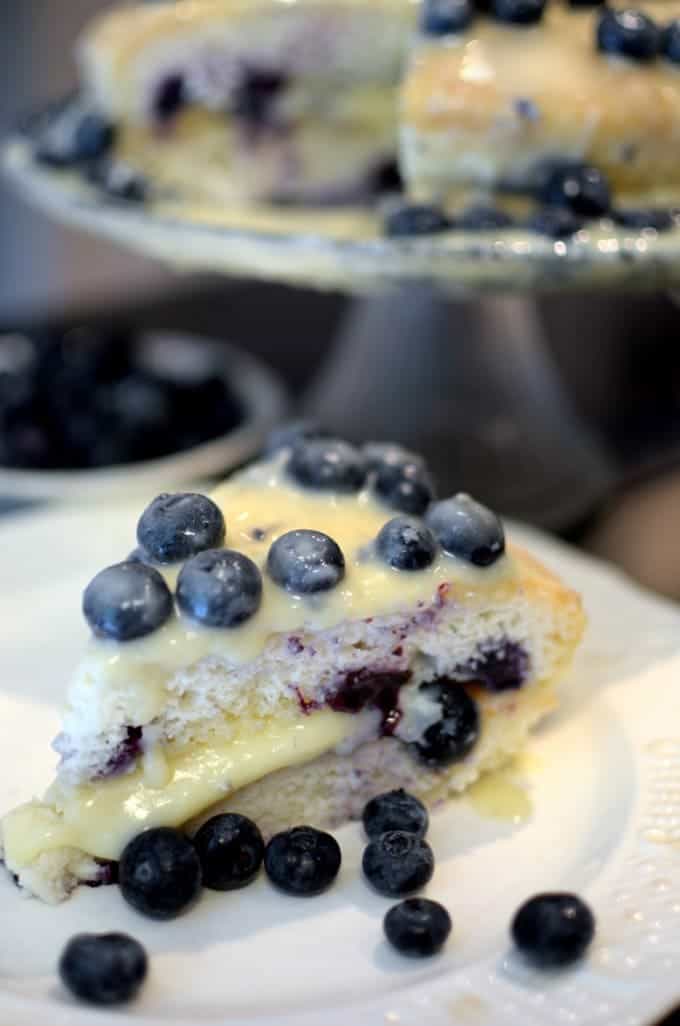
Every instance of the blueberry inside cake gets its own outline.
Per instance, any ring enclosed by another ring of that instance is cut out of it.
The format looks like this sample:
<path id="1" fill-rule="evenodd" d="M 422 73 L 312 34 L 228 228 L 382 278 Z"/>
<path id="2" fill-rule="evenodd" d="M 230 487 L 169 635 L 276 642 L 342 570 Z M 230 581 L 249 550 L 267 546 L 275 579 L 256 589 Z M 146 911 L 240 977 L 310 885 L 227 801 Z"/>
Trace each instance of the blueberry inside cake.
<path id="1" fill-rule="evenodd" d="M 23 888 L 51 903 L 64 899 L 79 883 L 102 884 L 115 878 L 115 864 L 128 840 L 149 827 L 180 826 L 191 832 L 216 811 L 236 811 L 255 820 L 267 836 L 302 821 L 330 827 L 360 816 L 367 800 L 400 786 L 431 804 L 464 790 L 480 773 L 499 766 L 525 744 L 529 729 L 556 704 L 556 681 L 572 656 L 585 623 L 578 598 L 527 553 L 506 543 L 499 517 L 464 493 L 439 499 L 421 459 L 394 446 L 351 447 L 348 443 L 281 432 L 266 457 L 221 485 L 211 497 L 189 493 L 160 495 L 139 519 L 137 547 L 125 560 L 98 573 L 84 591 L 83 610 L 93 637 L 68 691 L 62 729 L 53 745 L 61 757 L 55 781 L 44 796 L 8 813 L 0 824 L 5 863 Z"/>

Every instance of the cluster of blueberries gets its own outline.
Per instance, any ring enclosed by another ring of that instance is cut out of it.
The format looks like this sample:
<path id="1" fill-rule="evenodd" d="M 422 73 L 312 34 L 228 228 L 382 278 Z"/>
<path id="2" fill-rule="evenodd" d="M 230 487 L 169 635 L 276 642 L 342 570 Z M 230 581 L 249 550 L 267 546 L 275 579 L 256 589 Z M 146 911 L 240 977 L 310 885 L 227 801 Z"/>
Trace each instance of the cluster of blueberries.
<path id="1" fill-rule="evenodd" d="M 149 505 L 140 518 L 137 531 L 139 546 L 125 561 L 101 571 L 85 589 L 82 611 L 96 635 L 122 642 L 146 636 L 161 627 L 172 615 L 174 602 L 168 586 L 156 567 L 184 562 L 178 578 L 175 598 L 180 611 L 197 623 L 214 628 L 235 628 L 256 614 L 262 599 L 262 571 L 248 556 L 223 546 L 227 529 L 220 508 L 206 496 L 193 493 L 162 494 Z M 505 542 L 501 521 L 494 513 L 464 494 L 434 503 L 434 488 L 421 459 L 394 446 L 372 445 L 360 450 L 345 442 L 311 435 L 319 431 L 305 422 L 280 429 L 270 441 L 269 454 L 285 448 L 285 476 L 301 489 L 350 495 L 368 486 L 387 508 L 404 512 L 387 521 L 377 535 L 371 555 L 397 571 L 417 572 L 431 566 L 440 550 L 480 568 L 490 567 L 504 552 Z M 295 595 L 311 595 L 335 588 L 345 575 L 345 558 L 338 544 L 322 531 L 297 529 L 281 535 L 271 544 L 263 570 L 275 584 Z"/>
<path id="2" fill-rule="evenodd" d="M 117 870 L 122 897 L 137 911 L 156 920 L 172 920 L 196 902 L 202 887 L 225 892 L 241 888 L 255 880 L 263 864 L 269 880 L 283 893 L 306 898 L 324 893 L 336 880 L 342 861 L 341 848 L 331 834 L 303 825 L 274 835 L 266 845 L 256 824 L 242 815 L 231 813 L 214 816 L 201 827 L 193 839 L 171 827 L 155 828 L 138 835 L 124 849 Z M 428 812 L 418 799 L 400 789 L 373 798 L 364 809 L 363 822 L 368 841 L 362 860 L 363 877 L 382 896 L 404 899 L 387 911 L 382 924 L 387 941 L 398 951 L 406 956 L 425 957 L 439 953 L 447 941 L 452 926 L 449 912 L 437 901 L 411 896 L 429 882 L 434 872 L 434 855 L 425 837 L 429 824 Z M 60 957 L 59 970 L 64 984 L 78 998 L 99 1005 L 113 1005 L 131 1000 L 138 992 L 147 974 L 148 960 L 144 948 L 132 937 L 120 934 L 79 934 L 69 941 Z M 548 893 L 535 896 L 520 907 L 510 928 L 515 945 L 534 966 L 552 968 L 570 965 L 585 953 L 594 935 L 595 922 L 589 907 L 574 894 Z"/>

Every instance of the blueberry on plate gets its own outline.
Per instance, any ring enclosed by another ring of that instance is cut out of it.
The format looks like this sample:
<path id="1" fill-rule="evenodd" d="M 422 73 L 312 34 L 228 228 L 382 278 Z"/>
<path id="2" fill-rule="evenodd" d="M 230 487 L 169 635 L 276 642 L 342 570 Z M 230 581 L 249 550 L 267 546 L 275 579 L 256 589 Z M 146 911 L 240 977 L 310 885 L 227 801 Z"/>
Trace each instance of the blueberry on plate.
<path id="1" fill-rule="evenodd" d="M 296 483 L 303 487 L 318 490 L 352 493 L 360 490 L 365 482 L 366 474 L 366 464 L 359 450 L 344 441 L 325 439 L 313 439 L 302 442 L 294 447 L 287 464 L 287 471 Z"/>
<path id="2" fill-rule="evenodd" d="M 389 831 L 398 830 L 424 837 L 430 823 L 427 810 L 419 799 L 400 788 L 380 795 L 370 800 L 364 808 L 362 819 L 365 832 L 370 839 L 374 839 Z"/>
<path id="3" fill-rule="evenodd" d="M 259 609 L 262 597 L 262 579 L 260 571 L 253 561 L 241 553 L 227 549 L 215 549 L 201 552 L 186 563 L 179 574 L 177 585 L 177 602 L 180 609 L 189 617 L 206 626 L 221 628 L 237 627 L 252 617 Z"/>
<path id="4" fill-rule="evenodd" d="M 557 968 L 566 966 L 578 960 L 584 955 L 594 936 L 595 920 L 590 908 L 577 895 L 561 892 L 538 894 L 524 903 L 517 912 L 511 924 L 511 934 L 517 948 L 533 965 L 543 968 Z"/>
<path id="5" fill-rule="evenodd" d="M 118 933 L 96 934 L 81 933 L 71 938 L 63 950 L 59 962 L 59 973 L 63 983 L 72 994 L 79 999 L 99 1006 L 110 1006 L 128 1002 L 135 997 L 147 975 L 148 961 L 145 950 L 139 942 L 130 936 Z"/>
<path id="6" fill-rule="evenodd" d="M 447 910 L 440 903 L 424 898 L 408 898 L 393 907 L 386 913 L 383 924 L 386 938 L 395 949 L 406 956 L 427 957 L 437 953 L 444 947 L 452 928 L 451 918 Z"/>
<path id="7" fill-rule="evenodd" d="M 455 220 L 454 227 L 459 230 L 468 231 L 490 231 L 499 230 L 511 227 L 514 223 L 512 217 L 501 209 L 483 204 L 475 204 L 462 212 Z"/>
<path id="8" fill-rule="evenodd" d="M 193 840 L 201 864 L 203 884 L 207 888 L 224 891 L 240 888 L 250 883 L 257 875 L 262 864 L 264 853 L 264 841 L 256 824 L 246 817 L 235 813 L 216 815 L 202 825 Z"/>
<path id="9" fill-rule="evenodd" d="M 556 165 L 547 176 L 540 197 L 547 205 L 566 208 L 579 217 L 588 218 L 596 218 L 605 215 L 611 207 L 611 192 L 606 178 L 597 168 L 582 164 L 571 163 L 563 165 Z"/>
<path id="10" fill-rule="evenodd" d="M 381 894 L 391 897 L 401 897 L 420 889 L 428 883 L 434 873 L 434 857 L 431 849 L 427 842 L 416 834 L 396 830 L 386 832 L 368 844 L 363 854 L 362 865 L 364 876 L 374 889 Z"/>
<path id="11" fill-rule="evenodd" d="M 498 20 L 508 24 L 526 26 L 536 24 L 542 19 L 546 5 L 547 0 L 491 0 L 490 13 Z"/>
<path id="12" fill-rule="evenodd" d="M 341 550 L 335 541 L 322 532 L 300 529 L 281 535 L 270 547 L 267 560 L 267 570 L 270 576 L 277 584 L 293 594 L 310 594 L 332 589 L 343 579 L 345 572 L 345 561 Z"/>
<path id="13" fill-rule="evenodd" d="M 661 233 L 674 227 L 674 219 L 670 210 L 662 208 L 624 208 L 613 211 L 613 216 L 616 223 L 624 227 L 640 231 L 646 229 L 653 229 Z"/>
<path id="14" fill-rule="evenodd" d="M 373 489 L 378 498 L 388 506 L 401 512 L 421 516 L 426 510 L 434 498 L 434 485 L 428 473 L 421 463 L 405 460 L 401 462 L 383 462 L 376 471 L 373 481 Z"/>
<path id="15" fill-rule="evenodd" d="M 309 826 L 301 826 L 276 834 L 266 846 L 264 859 L 265 869 L 269 878 L 280 890 L 295 896 L 316 896 L 329 888 L 337 876 L 341 863 L 341 850 L 336 840 L 329 834 Z"/>
<path id="16" fill-rule="evenodd" d="M 425 0 L 421 7 L 420 22 L 420 28 L 424 35 L 440 36 L 464 32 L 471 24 L 475 15 L 475 10 L 471 0 Z"/>
<path id="17" fill-rule="evenodd" d="M 66 167 L 85 163 L 96 160 L 109 152 L 115 141 L 115 126 L 100 114 L 84 107 L 79 102 L 63 106 L 48 123 L 37 139 L 35 146 L 35 158 L 40 162 L 53 167 Z"/>
<path id="18" fill-rule="evenodd" d="M 283 424 L 271 431 L 267 438 L 264 448 L 264 453 L 269 456 L 279 452 L 284 449 L 291 449 L 298 444 L 307 441 L 320 439 L 328 437 L 328 433 L 315 420 L 305 419 L 300 419 Z"/>
<path id="19" fill-rule="evenodd" d="M 192 842 L 178 830 L 168 827 L 151 828 L 138 835 L 125 847 L 119 862 L 119 884 L 124 899 L 139 912 L 151 918 L 162 920 L 175 918 L 187 909 L 198 897 L 201 887 L 201 863 Z"/>
<path id="20" fill-rule="evenodd" d="M 457 557 L 478 567 L 488 567 L 498 560 L 505 552 L 505 538 L 502 522 L 496 514 L 464 493 L 460 493 L 455 496 L 432 505 L 426 516 L 426 523 L 445 552 Z"/>
<path id="21" fill-rule="evenodd" d="M 82 605 L 84 615 L 95 635 L 121 642 L 130 641 L 152 633 L 164 624 L 172 614 L 173 606 L 172 596 L 164 579 L 157 570 L 143 563 L 129 561 L 108 567 L 95 576 L 85 590 Z"/>
<path id="22" fill-rule="evenodd" d="M 137 540 L 142 547 L 156 563 L 167 564 L 186 559 L 204 550 L 220 547 L 225 539 L 225 525 L 223 516 L 218 506 L 206 496 L 194 493 L 182 493 L 170 494 L 164 493 L 153 500 L 143 513 L 138 523 Z"/>
<path id="23" fill-rule="evenodd" d="M 414 571 L 423 570 L 433 563 L 437 553 L 437 542 L 429 528 L 419 520 L 410 516 L 399 516 L 388 521 L 381 529 L 376 540 L 376 551 L 381 559 L 395 569 L 399 570 Z"/>
<path id="24" fill-rule="evenodd" d="M 662 56 L 673 63 L 680 64 L 680 18 L 675 18 L 663 29 L 661 45 L 661 50 Z"/>
<path id="25" fill-rule="evenodd" d="M 425 204 L 405 204 L 387 213 L 384 222 L 384 232 L 387 237 L 396 238 L 404 238 L 430 235 L 446 231 L 450 226 L 449 220 L 444 212 L 437 206 Z"/>
<path id="26" fill-rule="evenodd" d="M 659 55 L 662 45 L 662 34 L 654 20 L 643 12 L 631 8 L 625 9 L 607 9 L 600 14 L 596 37 L 598 50 L 607 55 L 630 58 L 642 62 L 652 61 Z"/>
<path id="27" fill-rule="evenodd" d="M 523 226 L 529 231 L 546 236 L 553 239 L 563 239 L 571 237 L 583 228 L 583 221 L 567 207 L 546 207 L 530 215 Z"/>
<path id="28" fill-rule="evenodd" d="M 478 707 L 475 701 L 459 683 L 443 679 L 422 685 L 421 690 L 441 707 L 442 716 L 425 730 L 420 741 L 411 743 L 412 749 L 423 764 L 432 768 L 446 767 L 464 758 L 479 740 L 480 720 Z"/>

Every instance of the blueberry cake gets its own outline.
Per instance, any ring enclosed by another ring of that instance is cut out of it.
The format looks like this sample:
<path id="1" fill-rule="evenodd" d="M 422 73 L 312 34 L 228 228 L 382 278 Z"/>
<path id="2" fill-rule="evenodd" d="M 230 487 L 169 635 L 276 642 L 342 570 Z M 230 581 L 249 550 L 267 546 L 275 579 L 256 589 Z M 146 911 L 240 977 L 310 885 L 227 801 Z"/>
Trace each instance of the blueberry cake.
<path id="1" fill-rule="evenodd" d="M 396 151 L 396 87 L 409 30 L 414 22 L 414 4 L 408 0 L 295 0 L 188 0 L 105 13 L 86 34 L 79 49 L 85 92 L 97 113 L 117 129 L 116 154 L 121 162 L 144 172 L 160 190 L 180 190 L 184 196 L 221 202 L 247 198 L 271 198 L 281 201 L 331 198 L 375 176 Z"/>
<path id="2" fill-rule="evenodd" d="M 421 459 L 394 446 L 372 445 L 359 450 L 343 442 L 282 432 L 265 458 L 225 482 L 211 497 L 188 493 L 158 496 L 141 515 L 136 548 L 125 560 L 98 573 L 84 592 L 83 612 L 94 634 L 68 692 L 62 730 L 53 745 L 61 757 L 56 779 L 44 797 L 11 811 L 1 823 L 4 862 L 24 889 L 52 903 L 63 899 L 79 884 L 111 881 L 123 846 L 143 828 L 181 825 L 191 832 L 217 811 L 237 811 L 254 819 L 267 835 L 302 821 L 330 827 L 360 816 L 368 799 L 399 786 L 432 804 L 463 790 L 483 772 L 501 765 L 525 743 L 529 729 L 556 704 L 556 681 L 577 646 L 584 620 L 579 599 L 527 553 L 507 544 L 497 515 L 463 493 L 439 500 Z"/>

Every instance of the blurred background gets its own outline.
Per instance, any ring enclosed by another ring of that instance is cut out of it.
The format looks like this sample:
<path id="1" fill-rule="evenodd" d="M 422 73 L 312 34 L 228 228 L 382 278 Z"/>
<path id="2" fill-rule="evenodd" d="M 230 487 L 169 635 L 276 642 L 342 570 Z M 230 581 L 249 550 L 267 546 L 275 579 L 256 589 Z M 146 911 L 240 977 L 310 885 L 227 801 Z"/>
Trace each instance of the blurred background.
<path id="1" fill-rule="evenodd" d="M 394 324 L 378 301 L 361 305 L 346 297 L 215 277 L 179 275 L 109 243 L 60 227 L 29 207 L 5 182 L 0 182 L 0 328 L 15 335 L 27 329 L 43 338 L 45 325 L 58 337 L 73 326 L 114 334 L 129 325 L 143 331 L 199 334 L 234 344 L 272 368 L 297 406 L 329 412 L 332 428 L 349 401 L 337 382 L 357 381 L 350 433 L 356 439 L 375 434 L 377 427 L 401 441 L 417 442 L 437 467 L 455 468 L 449 486 L 470 489 L 505 513 L 537 523 L 620 564 L 642 582 L 663 593 L 680 599 L 680 563 L 666 543 L 680 516 L 680 308 L 669 295 L 558 295 L 532 300 L 445 303 L 439 297 L 421 296 L 409 304 L 408 338 L 399 343 L 414 364 L 434 359 L 446 364 L 448 376 L 437 384 L 437 429 L 415 432 L 398 412 L 408 393 L 375 414 L 369 395 L 385 353 L 392 353 Z M 20 115 L 68 92 L 75 83 L 72 44 L 84 22 L 107 4 L 104 0 L 25 0 L 0 6 L 0 58 L 7 84 L 0 94 L 0 122 L 4 136 Z M 411 421 L 433 423 L 425 374 L 413 391 Z M 40 469 L 40 441 L 32 437 L 24 408 L 20 441 L 34 453 L 33 469 Z M 138 370 L 125 365 L 119 375 L 139 386 Z M 130 409 L 144 392 L 128 390 L 123 405 Z M 564 461 L 570 472 L 555 483 L 551 476 Z M 6 452 L 2 462 L 20 466 L 16 457 Z M 26 359 L 15 347 L 10 361 Z M 0 379 L 0 403 L 7 396 Z"/>

